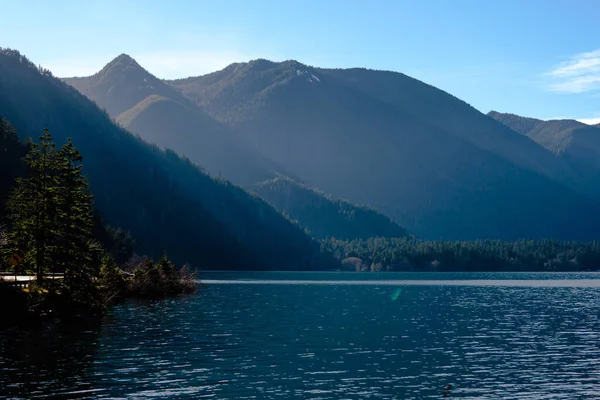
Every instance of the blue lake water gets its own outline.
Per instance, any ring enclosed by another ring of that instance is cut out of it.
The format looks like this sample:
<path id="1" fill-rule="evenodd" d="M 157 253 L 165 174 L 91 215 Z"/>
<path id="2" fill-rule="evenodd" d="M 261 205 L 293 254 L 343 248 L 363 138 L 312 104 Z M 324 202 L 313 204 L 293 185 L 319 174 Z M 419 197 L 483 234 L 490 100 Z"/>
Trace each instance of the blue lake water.
<path id="1" fill-rule="evenodd" d="M 538 273 L 449 273 L 433 274 L 401 273 L 230 273 L 203 273 L 198 294 L 164 301 L 131 301 L 116 306 L 99 326 L 49 327 L 40 331 L 14 331 L 0 333 L 0 398 L 230 399 L 439 399 L 446 384 L 453 385 L 447 398 L 476 399 L 600 399 L 600 274 Z"/>

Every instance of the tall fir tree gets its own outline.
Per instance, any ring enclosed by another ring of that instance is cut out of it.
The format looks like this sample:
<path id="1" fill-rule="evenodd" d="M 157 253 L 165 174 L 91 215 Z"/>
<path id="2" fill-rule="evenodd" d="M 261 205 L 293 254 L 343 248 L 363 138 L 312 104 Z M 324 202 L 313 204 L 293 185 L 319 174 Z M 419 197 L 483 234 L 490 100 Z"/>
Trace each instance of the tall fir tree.
<path id="1" fill-rule="evenodd" d="M 94 279 L 98 277 L 102 255 L 102 251 L 99 245 L 93 241 L 93 197 L 89 189 L 88 183 L 82 172 L 82 164 L 83 158 L 69 137 L 67 142 L 60 151 L 58 180 L 60 193 L 57 219 L 60 245 L 56 250 L 54 258 L 65 272 L 64 281 L 64 286 L 69 292 L 72 299 L 77 302 L 88 304 L 95 299 L 90 296 L 95 292 Z"/>
<path id="2" fill-rule="evenodd" d="M 52 136 L 45 128 L 43 134 L 39 139 L 39 143 L 32 143 L 30 152 L 25 157 L 28 175 L 26 178 L 17 178 L 17 184 L 10 196 L 8 202 L 9 216 L 12 221 L 12 229 L 9 235 L 9 241 L 12 251 L 21 252 L 24 256 L 25 264 L 36 276 L 37 281 L 41 283 L 48 271 L 54 268 L 52 256 L 59 241 L 58 217 L 60 198 L 60 194 L 58 189 L 59 161 L 59 154 L 56 149 Z"/>

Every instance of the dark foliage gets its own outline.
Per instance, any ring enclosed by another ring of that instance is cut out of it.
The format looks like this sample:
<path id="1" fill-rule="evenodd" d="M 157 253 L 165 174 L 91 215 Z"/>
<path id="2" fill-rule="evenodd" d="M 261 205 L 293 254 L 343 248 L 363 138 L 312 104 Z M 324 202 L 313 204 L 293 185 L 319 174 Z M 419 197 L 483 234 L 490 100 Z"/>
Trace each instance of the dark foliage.
<path id="1" fill-rule="evenodd" d="M 163 297 L 192 292 L 196 290 L 197 286 L 193 275 L 187 266 L 180 269 L 175 266 L 165 255 L 156 262 L 146 259 L 141 260 L 138 264 L 131 267 L 132 273 L 131 277 L 127 282 L 127 289 L 129 296 L 140 297 Z"/>
<path id="2" fill-rule="evenodd" d="M 26 153 L 27 146 L 20 142 L 15 128 L 11 125 L 9 121 L 0 116 L 0 222 L 5 213 L 5 206 L 8 195 L 15 182 L 15 179 L 23 173 L 24 166 L 22 162 L 22 159 Z"/>
<path id="3" fill-rule="evenodd" d="M 89 192 L 87 182 L 81 171 L 82 157 L 69 138 L 61 149 L 57 149 L 50 133 L 45 129 L 38 142 L 32 143 L 31 148 L 25 159 L 27 174 L 17 179 L 8 201 L 10 228 L 7 243 L 8 252 L 4 251 L 4 257 L 16 253 L 21 254 L 23 262 L 18 266 L 35 275 L 35 283 L 28 286 L 28 298 L 39 306 L 29 307 L 31 312 L 40 313 L 57 312 L 62 319 L 101 312 L 102 305 L 95 281 L 99 275 L 102 250 L 92 239 L 92 210 L 93 198 Z M 59 280 L 47 280 L 50 273 L 53 278 L 58 271 L 64 277 Z"/>
<path id="4" fill-rule="evenodd" d="M 412 238 L 372 238 L 365 240 L 342 241 L 334 239 L 324 240 L 321 245 L 340 259 L 347 268 L 360 270 L 423 271 L 593 271 L 600 269 L 600 242 L 569 242 L 550 240 L 535 241 L 531 240 L 523 240 L 508 242 L 495 240 L 481 241 L 422 241 Z"/>
<path id="5" fill-rule="evenodd" d="M 22 262 L 17 266 L 13 264 L 12 271 L 17 276 L 25 271 L 36 276 L 24 291 L 0 279 L 0 299 L 12 307 L 11 313 L 5 313 L 2 324 L 17 324 L 48 317 L 57 317 L 64 321 L 102 315 L 106 305 L 119 298 L 136 296 L 151 297 L 165 297 L 193 291 L 196 285 L 187 268 L 178 269 L 165 255 L 155 265 L 147 258 L 133 268 L 133 273 L 126 276 L 117 266 L 113 258 L 100 247 L 93 239 L 94 228 L 93 199 L 82 171 L 83 158 L 69 138 L 61 149 L 57 149 L 50 133 L 45 129 L 38 142 L 31 143 L 31 148 L 25 159 L 27 174 L 17 178 L 8 200 L 10 228 L 8 233 L 0 229 L 0 256 L 5 261 L 14 254 L 20 254 Z M 115 254 L 123 256 L 130 251 L 131 237 L 121 230 L 108 227 L 102 231 L 107 236 L 106 242 L 117 247 L 109 249 Z"/>

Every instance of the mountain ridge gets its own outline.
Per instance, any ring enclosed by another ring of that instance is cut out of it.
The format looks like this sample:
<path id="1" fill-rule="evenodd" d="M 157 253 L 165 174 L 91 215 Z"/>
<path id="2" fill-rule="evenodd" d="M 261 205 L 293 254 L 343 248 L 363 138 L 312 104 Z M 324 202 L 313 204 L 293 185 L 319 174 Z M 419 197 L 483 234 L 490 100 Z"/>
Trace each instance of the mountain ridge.
<path id="1" fill-rule="evenodd" d="M 598 205 L 581 192 L 571 164 L 529 138 L 476 110 L 465 102 L 432 86 L 398 73 L 382 73 L 365 69 L 333 70 L 310 67 L 292 60 L 278 63 L 262 59 L 233 64 L 212 74 L 164 82 L 204 113 L 245 139 L 244 146 L 255 149 L 275 166 L 285 169 L 273 171 L 319 188 L 337 198 L 348 198 L 352 203 L 366 204 L 391 217 L 415 234 L 427 238 L 468 239 L 472 238 L 567 237 L 596 235 L 595 228 L 583 221 L 571 222 L 567 221 L 568 203 L 580 209 L 595 209 Z M 171 133 L 164 125 L 152 133 L 163 139 Z M 180 152 L 189 155 L 195 145 L 190 141 Z M 538 202 L 546 202 L 546 208 L 536 207 Z M 195 129 L 187 129 L 190 136 L 196 135 Z M 201 156 L 193 159 L 203 166 Z M 146 130 L 159 125 L 153 122 Z M 525 225 L 527 218 L 536 221 Z"/>
<path id="2" fill-rule="evenodd" d="M 313 236 L 318 239 L 333 237 L 344 240 L 363 239 L 374 237 L 408 237 L 407 231 L 386 216 L 366 206 L 358 206 L 344 200 L 337 199 L 307 185 L 286 177 L 279 177 L 272 180 L 258 183 L 247 188 L 258 194 L 279 211 L 296 221 Z"/>
<path id="3" fill-rule="evenodd" d="M 559 157 L 569 163 L 576 172 L 579 179 L 588 189 L 587 193 L 595 198 L 600 196 L 600 158 L 600 127 L 585 124 L 572 119 L 550 120 L 545 121 L 537 119 L 527 118 L 512 114 L 504 114 L 496 112 L 489 112 L 491 116 L 510 127 L 519 126 L 525 126 L 530 129 L 522 129 L 525 135 L 554 153 Z M 535 120 L 534 124 L 527 122 Z"/>
<path id="4" fill-rule="evenodd" d="M 276 177 L 275 171 L 281 171 L 285 168 L 274 165 L 241 137 L 197 107 L 180 93 L 150 73 L 131 57 L 125 54 L 120 54 L 97 73 L 89 77 L 63 78 L 65 82 L 74 87 L 107 111 L 119 124 L 150 142 L 164 148 L 168 147 L 186 155 L 214 175 L 223 174 L 235 183 L 244 184 Z"/>
<path id="5" fill-rule="evenodd" d="M 99 210 L 107 222 L 132 232 L 143 254 L 159 257 L 165 249 L 173 259 L 181 263 L 188 262 L 201 267 L 239 269 L 303 269 L 330 268 L 336 264 L 320 253 L 318 244 L 261 199 L 228 182 L 209 177 L 188 159 L 179 156 L 172 150 L 160 150 L 157 146 L 148 144 L 112 122 L 108 115 L 95 104 L 70 86 L 37 67 L 17 51 L 3 48 L 0 52 L 0 113 L 15 126 L 22 138 L 39 135 L 43 128 L 49 127 L 59 146 L 69 135 L 84 157 L 84 172 L 87 176 Z"/>

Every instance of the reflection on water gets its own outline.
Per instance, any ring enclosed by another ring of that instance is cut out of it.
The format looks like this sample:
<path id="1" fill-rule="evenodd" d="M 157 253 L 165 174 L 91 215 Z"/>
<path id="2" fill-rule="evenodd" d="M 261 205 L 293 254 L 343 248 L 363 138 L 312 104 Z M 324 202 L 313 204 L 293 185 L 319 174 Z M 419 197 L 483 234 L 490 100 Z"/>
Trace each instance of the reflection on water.
<path id="1" fill-rule="evenodd" d="M 23 330 L 13 329 L 0 332 L 0 398 L 23 398 L 42 397 L 50 395 L 55 398 L 81 398 L 82 394 L 93 390 L 92 386 L 86 376 L 86 371 L 92 363 L 96 349 L 95 345 L 99 335 L 99 324 L 66 327 L 50 326 L 37 330 Z M 63 395 L 57 397 L 58 392 Z"/>
<path id="2" fill-rule="evenodd" d="M 0 397 L 103 398 L 324 399 L 439 399 L 446 383 L 454 385 L 449 398 L 506 399 L 597 399 L 600 381 L 600 289 L 582 283 L 568 287 L 540 287 L 419 285 L 389 286 L 382 284 L 341 285 L 329 284 L 274 285 L 260 284 L 205 284 L 198 295 L 160 302 L 129 302 L 116 307 L 101 327 L 72 330 L 49 329 L 43 332 L 0 336 Z M 306 280 L 332 281 L 332 274 L 305 274 Z M 298 279 L 297 274 L 271 274 L 275 280 Z M 268 279 L 264 273 L 253 277 L 244 276 L 239 279 Z M 218 281 L 230 274 L 209 276 Z M 487 279 L 471 275 L 474 280 Z"/>

